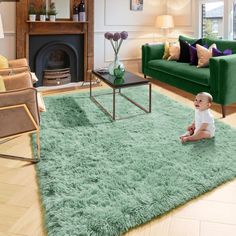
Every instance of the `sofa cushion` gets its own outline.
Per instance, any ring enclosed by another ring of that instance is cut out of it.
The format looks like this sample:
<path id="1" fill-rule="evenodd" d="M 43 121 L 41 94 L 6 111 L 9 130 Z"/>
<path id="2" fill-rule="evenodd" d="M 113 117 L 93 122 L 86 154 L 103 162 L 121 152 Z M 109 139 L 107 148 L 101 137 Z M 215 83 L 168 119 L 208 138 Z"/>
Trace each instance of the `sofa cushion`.
<path id="1" fill-rule="evenodd" d="M 5 92 L 6 90 L 3 78 L 2 77 L 1 75 L 0 78 L 0 92 Z"/>
<path id="2" fill-rule="evenodd" d="M 236 55 L 236 41 L 230 40 L 226 40 L 214 39 L 210 39 L 206 38 L 206 44 L 211 45 L 214 43 L 215 43 L 218 49 L 222 51 L 226 50 L 227 49 L 231 49 L 234 55 L 235 53 Z"/>
<path id="3" fill-rule="evenodd" d="M 166 41 L 165 43 L 164 50 L 164 54 L 162 58 L 163 59 L 168 59 L 170 55 L 169 52 L 170 43 Z"/>
<path id="4" fill-rule="evenodd" d="M 180 35 L 179 38 L 179 40 L 182 40 L 188 42 L 190 44 L 194 44 L 196 41 L 201 40 L 201 43 L 200 44 L 202 45 L 206 43 L 205 40 L 205 38 L 197 39 L 199 38 L 191 38 L 186 36 Z"/>
<path id="5" fill-rule="evenodd" d="M 171 60 L 170 61 L 174 60 L 178 60 L 180 55 L 180 47 L 179 43 L 172 43 L 174 44 L 170 44 L 169 49 L 169 55 L 170 55 L 167 60 Z"/>
<path id="6" fill-rule="evenodd" d="M 196 46 L 197 49 L 198 63 L 197 67 L 199 68 L 203 67 L 207 67 L 209 65 L 209 61 L 212 56 L 212 49 L 215 48 L 216 48 L 216 44 L 212 44 L 208 49 L 203 46 L 202 46 L 198 44 Z"/>
<path id="7" fill-rule="evenodd" d="M 231 49 L 227 49 L 223 51 L 218 50 L 220 49 L 214 48 L 212 50 L 212 55 L 213 57 L 224 56 L 231 55 L 232 54 L 232 50 Z"/>
<path id="8" fill-rule="evenodd" d="M 0 55 L 0 69 L 10 68 L 9 67 L 9 66 L 7 58 L 3 57 L 5 56 Z"/>
<path id="9" fill-rule="evenodd" d="M 148 67 L 151 69 L 160 71 L 171 75 L 176 76 L 182 79 L 188 80 L 199 84 L 209 86 L 210 71 L 209 68 L 198 68 L 194 66 L 191 66 L 187 63 L 179 63 L 175 61 L 157 60 L 152 60 L 148 62 Z"/>
<path id="10" fill-rule="evenodd" d="M 179 39 L 180 45 L 180 56 L 178 61 L 180 62 L 184 62 L 189 63 L 190 61 L 190 46 L 196 47 L 196 44 L 198 44 L 202 45 L 202 39 L 200 39 L 196 41 L 193 43 L 189 44 L 188 42 L 181 39 Z"/>

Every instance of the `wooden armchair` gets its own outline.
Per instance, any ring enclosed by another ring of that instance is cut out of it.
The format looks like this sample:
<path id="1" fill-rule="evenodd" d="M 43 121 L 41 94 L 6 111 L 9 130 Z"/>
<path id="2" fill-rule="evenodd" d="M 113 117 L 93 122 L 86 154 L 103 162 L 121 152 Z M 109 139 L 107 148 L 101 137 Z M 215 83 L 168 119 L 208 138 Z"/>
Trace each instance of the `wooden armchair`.
<path id="1" fill-rule="evenodd" d="M 28 158 L 24 157 L 12 156 L 1 154 L 0 153 L 0 157 L 33 162 L 36 162 L 40 160 L 40 119 L 37 98 L 37 90 L 33 88 L 30 71 L 26 72 L 18 73 L 14 75 L 4 76 L 3 79 L 6 90 L 5 92 L 0 92 L 0 144 L 18 136 L 25 134 L 29 134 L 36 133 L 37 153 L 37 158 Z"/>

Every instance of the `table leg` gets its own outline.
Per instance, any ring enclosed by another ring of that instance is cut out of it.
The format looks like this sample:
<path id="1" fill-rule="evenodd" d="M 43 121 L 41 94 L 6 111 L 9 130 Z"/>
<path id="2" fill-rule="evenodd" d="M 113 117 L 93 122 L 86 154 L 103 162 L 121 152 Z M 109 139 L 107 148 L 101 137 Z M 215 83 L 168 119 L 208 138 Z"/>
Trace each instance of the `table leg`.
<path id="1" fill-rule="evenodd" d="M 116 89 L 113 89 L 113 120 L 115 120 L 115 111 L 116 113 L 115 108 L 116 110 L 115 105 L 115 99 Z"/>
<path id="2" fill-rule="evenodd" d="M 152 93 L 151 95 L 152 89 L 152 85 L 150 81 L 149 84 L 149 113 L 151 113 L 152 99 Z"/>

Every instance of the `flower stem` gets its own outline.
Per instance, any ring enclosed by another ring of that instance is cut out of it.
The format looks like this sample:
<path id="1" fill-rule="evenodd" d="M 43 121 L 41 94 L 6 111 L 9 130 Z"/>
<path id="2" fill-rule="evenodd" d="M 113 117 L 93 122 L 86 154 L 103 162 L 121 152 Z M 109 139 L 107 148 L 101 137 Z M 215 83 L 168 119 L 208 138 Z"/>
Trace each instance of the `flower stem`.
<path id="1" fill-rule="evenodd" d="M 110 40 L 111 44 L 115 53 L 117 54 L 117 52 L 112 40 L 111 38 Z"/>
<path id="2" fill-rule="evenodd" d="M 123 39 L 121 39 L 119 43 L 119 45 L 117 49 L 117 54 L 119 52 L 121 45 L 123 41 Z"/>

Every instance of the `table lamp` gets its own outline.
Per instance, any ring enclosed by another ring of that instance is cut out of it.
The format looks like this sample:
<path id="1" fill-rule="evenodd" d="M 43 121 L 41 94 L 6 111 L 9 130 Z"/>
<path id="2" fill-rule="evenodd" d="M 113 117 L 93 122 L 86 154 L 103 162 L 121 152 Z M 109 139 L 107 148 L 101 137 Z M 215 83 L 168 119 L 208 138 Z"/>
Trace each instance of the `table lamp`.
<path id="1" fill-rule="evenodd" d="M 167 30 L 170 28 L 173 28 L 174 26 L 174 21 L 173 16 L 169 15 L 159 15 L 161 16 L 157 16 L 156 20 L 156 24 L 155 24 L 157 28 L 159 28 L 163 29 L 164 33 L 165 38 L 167 34 Z"/>

